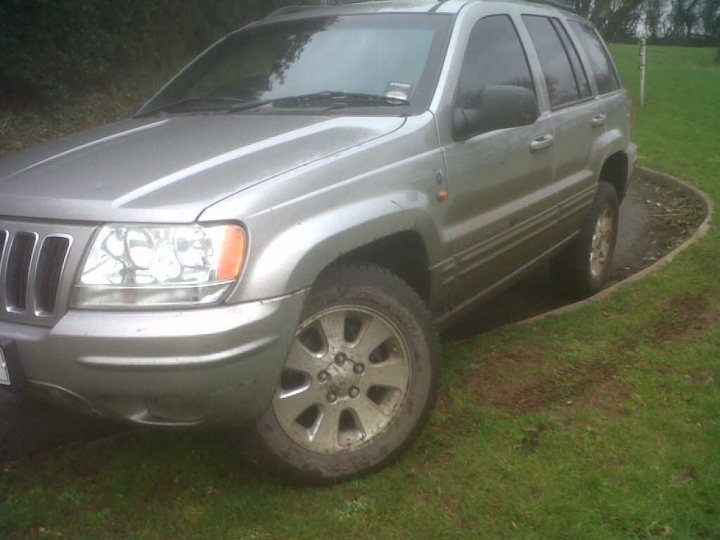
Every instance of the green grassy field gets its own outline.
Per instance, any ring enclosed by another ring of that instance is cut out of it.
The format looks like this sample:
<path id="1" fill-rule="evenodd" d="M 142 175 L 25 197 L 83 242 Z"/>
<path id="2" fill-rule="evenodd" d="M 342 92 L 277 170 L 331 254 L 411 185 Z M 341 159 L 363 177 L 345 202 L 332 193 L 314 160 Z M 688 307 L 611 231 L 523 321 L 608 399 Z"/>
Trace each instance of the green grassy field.
<path id="1" fill-rule="evenodd" d="M 424 435 L 399 462 L 368 478 L 328 488 L 306 488 L 287 485 L 238 456 L 234 435 L 140 433 L 60 448 L 0 470 L 0 538 L 204 538 L 233 539 L 298 538 L 607 538 L 720 538 L 720 233 L 716 228 L 667 268 L 579 311 L 533 324 L 513 327 L 446 348 L 446 384 L 438 407 Z M 637 111 L 637 133 L 642 163 L 691 180 L 720 203 L 720 68 L 711 66 L 715 50 L 649 47 L 646 107 Z M 636 47 L 616 46 L 612 48 L 629 90 L 637 92 Z M 15 130 L 24 124 L 15 118 Z"/>

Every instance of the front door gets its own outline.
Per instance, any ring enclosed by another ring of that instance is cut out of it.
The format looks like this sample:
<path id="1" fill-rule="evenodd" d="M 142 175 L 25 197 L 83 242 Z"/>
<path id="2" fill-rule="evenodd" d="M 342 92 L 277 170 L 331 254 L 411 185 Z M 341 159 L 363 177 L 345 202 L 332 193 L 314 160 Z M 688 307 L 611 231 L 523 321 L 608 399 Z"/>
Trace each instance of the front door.
<path id="1" fill-rule="evenodd" d="M 450 197 L 447 202 L 446 229 L 452 248 L 460 301 L 473 297 L 508 279 L 520 268 L 548 249 L 556 241 L 557 207 L 557 194 L 553 188 L 554 170 L 554 132 L 551 118 L 545 112 L 531 125 L 497 130 L 480 134 L 467 140 L 456 141 L 445 146 Z M 520 86 L 536 91 L 525 52 L 512 19 L 506 15 L 494 15 L 479 20 L 471 33 L 463 61 L 455 102 L 464 106 L 463 100 L 480 94 L 486 86 Z"/>

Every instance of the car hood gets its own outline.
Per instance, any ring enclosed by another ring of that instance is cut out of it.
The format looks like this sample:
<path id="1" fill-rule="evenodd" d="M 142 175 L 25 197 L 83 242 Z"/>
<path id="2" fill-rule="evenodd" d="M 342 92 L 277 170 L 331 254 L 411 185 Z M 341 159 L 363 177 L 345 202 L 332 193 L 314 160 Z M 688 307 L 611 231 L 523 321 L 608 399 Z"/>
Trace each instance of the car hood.
<path id="1" fill-rule="evenodd" d="M 60 220 L 108 222 L 192 222 L 211 204 L 273 177 L 389 133 L 402 126 L 404 119 L 396 117 L 259 116 L 208 115 L 130 120 L 70 136 L 0 159 L 0 216 Z"/>

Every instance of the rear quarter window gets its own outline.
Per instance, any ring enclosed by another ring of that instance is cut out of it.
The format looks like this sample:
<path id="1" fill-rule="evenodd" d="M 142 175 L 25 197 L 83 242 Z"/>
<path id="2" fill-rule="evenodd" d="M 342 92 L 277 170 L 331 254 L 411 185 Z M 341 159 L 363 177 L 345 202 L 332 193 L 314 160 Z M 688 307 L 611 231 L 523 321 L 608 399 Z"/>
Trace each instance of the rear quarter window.
<path id="1" fill-rule="evenodd" d="M 589 25 L 575 21 L 568 21 L 571 29 L 576 36 L 590 63 L 590 67 L 595 76 L 599 93 L 604 94 L 617 90 L 620 86 L 612 61 L 601 39 L 593 27 Z"/>

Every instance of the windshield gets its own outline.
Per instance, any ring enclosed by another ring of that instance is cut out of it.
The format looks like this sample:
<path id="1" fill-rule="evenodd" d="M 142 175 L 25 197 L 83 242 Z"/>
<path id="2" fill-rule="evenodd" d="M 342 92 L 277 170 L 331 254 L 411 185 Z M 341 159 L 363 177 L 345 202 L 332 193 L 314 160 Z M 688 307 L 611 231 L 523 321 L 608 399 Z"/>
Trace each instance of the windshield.
<path id="1" fill-rule="evenodd" d="M 228 111 L 244 114 L 263 112 L 293 114 L 342 109 L 343 115 L 353 111 L 359 114 L 417 114 L 427 109 L 439 74 L 450 23 L 449 16 L 433 14 L 377 14 L 310 18 L 273 23 L 263 23 L 232 34 L 210 49 L 189 66 L 141 110 L 140 115 L 161 111 L 182 113 Z"/>

